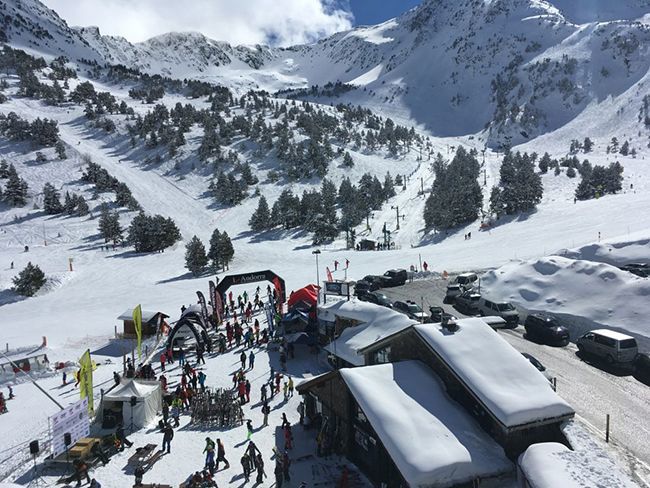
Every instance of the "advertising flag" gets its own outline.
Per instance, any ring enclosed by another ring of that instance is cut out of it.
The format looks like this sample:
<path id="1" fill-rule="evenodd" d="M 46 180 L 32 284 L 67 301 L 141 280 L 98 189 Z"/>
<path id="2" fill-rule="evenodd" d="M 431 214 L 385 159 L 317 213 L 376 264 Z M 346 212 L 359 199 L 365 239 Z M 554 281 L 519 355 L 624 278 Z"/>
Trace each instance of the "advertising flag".
<path id="1" fill-rule="evenodd" d="M 326 267 L 327 281 L 331 282 L 334 281 L 333 278 L 332 274 L 329 268 L 330 267 Z M 319 285 L 320 287 L 320 284 Z"/>
<path id="2" fill-rule="evenodd" d="M 132 314 L 137 341 L 138 358 L 141 359 L 141 352 L 142 330 L 142 313 L 141 306 L 139 303 L 134 309 Z"/>
<path id="3" fill-rule="evenodd" d="M 202 317 L 206 324 L 209 324 L 209 320 L 206 302 L 205 298 L 202 292 L 197 290 L 197 294 L 201 308 L 201 313 Z"/>
<path id="4" fill-rule="evenodd" d="M 89 415 L 93 415 L 94 411 L 93 390 L 93 367 L 89 349 L 81 356 L 79 362 L 80 366 L 79 373 L 79 383 L 80 395 L 81 399 L 88 398 L 88 411 Z"/>

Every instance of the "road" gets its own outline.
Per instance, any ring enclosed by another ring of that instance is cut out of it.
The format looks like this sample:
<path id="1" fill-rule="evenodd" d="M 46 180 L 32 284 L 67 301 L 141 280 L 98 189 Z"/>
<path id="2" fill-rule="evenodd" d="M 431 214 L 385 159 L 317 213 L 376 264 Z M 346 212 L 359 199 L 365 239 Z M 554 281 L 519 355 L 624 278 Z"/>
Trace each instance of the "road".
<path id="1" fill-rule="evenodd" d="M 639 460 L 646 465 L 650 465 L 650 391 L 650 387 L 642 383 L 631 375 L 612 374 L 580 358 L 574 343 L 564 347 L 551 347 L 535 343 L 524 338 L 524 328 L 520 326 L 515 329 L 498 331 L 514 348 L 521 352 L 526 352 L 536 357 L 557 380 L 557 391 L 566 401 L 570 403 L 580 417 L 598 431 L 605 431 L 606 414 L 610 414 L 610 430 L 613 441 L 627 449 Z M 411 299 L 420 305 L 424 304 L 425 312 L 431 305 L 442 305 L 447 281 L 442 279 L 415 281 L 399 287 L 380 290 L 392 300 L 400 300 Z M 630 462 L 629 456 L 621 456 L 627 458 L 628 464 L 636 464 L 630 467 L 650 486 L 650 468 L 635 462 Z M 450 305 L 443 305 L 446 311 L 458 316 L 465 316 Z"/>

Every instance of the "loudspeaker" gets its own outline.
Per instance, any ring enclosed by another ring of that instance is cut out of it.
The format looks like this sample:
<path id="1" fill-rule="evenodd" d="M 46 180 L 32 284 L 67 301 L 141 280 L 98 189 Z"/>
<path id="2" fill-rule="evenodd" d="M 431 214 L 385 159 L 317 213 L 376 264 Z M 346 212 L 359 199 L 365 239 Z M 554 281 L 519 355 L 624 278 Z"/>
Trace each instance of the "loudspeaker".
<path id="1" fill-rule="evenodd" d="M 69 446 L 72 442 L 71 438 L 71 434 L 69 433 L 64 433 L 64 442 L 65 446 Z"/>
<path id="2" fill-rule="evenodd" d="M 33 440 L 35 441 L 31 441 L 29 445 L 30 453 L 31 455 L 35 455 L 39 454 L 40 450 L 39 448 L 39 444 L 38 440 Z"/>
<path id="3" fill-rule="evenodd" d="M 135 396 L 131 396 L 130 400 L 130 404 L 133 408 L 137 403 L 137 397 Z"/>

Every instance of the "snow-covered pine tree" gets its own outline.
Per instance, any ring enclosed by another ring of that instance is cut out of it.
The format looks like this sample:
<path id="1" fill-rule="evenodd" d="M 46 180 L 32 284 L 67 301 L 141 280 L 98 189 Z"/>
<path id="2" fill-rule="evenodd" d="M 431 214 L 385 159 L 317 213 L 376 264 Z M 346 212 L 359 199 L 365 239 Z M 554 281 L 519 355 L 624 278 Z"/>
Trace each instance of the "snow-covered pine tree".
<path id="1" fill-rule="evenodd" d="M 249 223 L 250 228 L 255 232 L 260 232 L 269 229 L 271 226 L 271 215 L 269 207 L 266 198 L 262 195 L 259 200 L 257 208 L 251 216 Z"/>
<path id="2" fill-rule="evenodd" d="M 7 170 L 7 181 L 4 192 L 4 200 L 11 206 L 16 207 L 20 207 L 26 204 L 28 186 L 24 179 L 19 177 L 17 172 L 13 164 L 10 164 Z"/>

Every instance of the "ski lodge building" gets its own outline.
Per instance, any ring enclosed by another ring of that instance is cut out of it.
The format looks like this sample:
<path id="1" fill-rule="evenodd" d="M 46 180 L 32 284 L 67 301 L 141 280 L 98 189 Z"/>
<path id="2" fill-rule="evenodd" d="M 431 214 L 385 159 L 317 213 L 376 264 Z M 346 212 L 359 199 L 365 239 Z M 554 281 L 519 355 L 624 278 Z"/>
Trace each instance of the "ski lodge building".
<path id="1" fill-rule="evenodd" d="M 142 310 L 142 337 L 155 335 L 160 327 L 169 316 L 161 312 L 146 311 Z M 122 336 L 125 338 L 136 338 L 135 324 L 133 320 L 133 309 L 128 309 L 116 318 L 118 320 L 123 321 L 123 332 Z"/>

